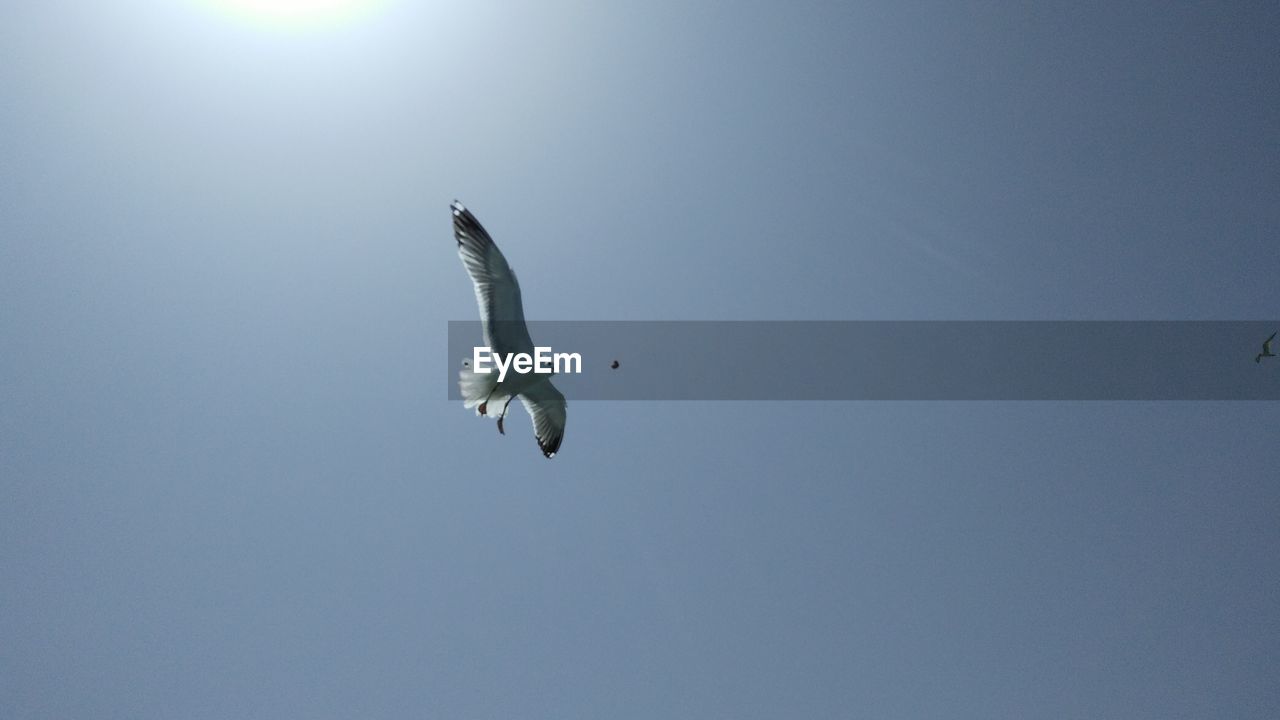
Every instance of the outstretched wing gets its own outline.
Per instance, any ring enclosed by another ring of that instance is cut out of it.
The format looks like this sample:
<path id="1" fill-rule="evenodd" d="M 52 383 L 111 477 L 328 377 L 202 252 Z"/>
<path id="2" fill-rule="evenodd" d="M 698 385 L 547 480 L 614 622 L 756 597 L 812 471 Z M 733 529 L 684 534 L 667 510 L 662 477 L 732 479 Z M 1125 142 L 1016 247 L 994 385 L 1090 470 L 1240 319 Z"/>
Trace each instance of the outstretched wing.
<path id="1" fill-rule="evenodd" d="M 479 307 L 485 342 L 496 353 L 533 353 L 533 345 L 525 322 L 520 290 L 517 279 L 500 250 L 471 212 L 456 200 L 451 205 L 455 235 L 458 245 L 458 254 L 472 281 Z"/>
<path id="2" fill-rule="evenodd" d="M 1271 341 L 1275 338 L 1278 333 L 1273 333 L 1263 344 L 1263 348 L 1264 352 L 1271 352 L 1270 347 Z"/>
<path id="3" fill-rule="evenodd" d="M 563 439 L 567 413 L 567 403 L 565 397 L 553 385 L 549 379 L 543 379 L 520 393 L 519 397 L 532 420 L 536 439 L 541 450 L 547 458 L 551 458 L 558 450 Z"/>

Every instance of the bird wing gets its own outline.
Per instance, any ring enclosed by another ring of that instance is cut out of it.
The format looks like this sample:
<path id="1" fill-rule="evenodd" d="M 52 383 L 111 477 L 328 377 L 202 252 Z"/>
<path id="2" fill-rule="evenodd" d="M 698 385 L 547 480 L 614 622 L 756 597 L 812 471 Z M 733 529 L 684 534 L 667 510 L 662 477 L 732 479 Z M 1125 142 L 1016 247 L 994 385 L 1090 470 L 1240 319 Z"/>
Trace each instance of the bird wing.
<path id="1" fill-rule="evenodd" d="M 493 352 L 506 355 L 512 353 L 533 353 L 533 345 L 525 322 L 520 289 L 517 279 L 500 250 L 471 212 L 456 200 L 451 205 L 455 235 L 458 245 L 458 254 L 473 283 L 481 319 L 485 342 Z"/>
<path id="2" fill-rule="evenodd" d="M 539 447 L 547 458 L 551 458 L 558 450 L 563 439 L 567 413 L 567 403 L 565 397 L 554 386 L 549 379 L 544 378 L 519 394 L 521 401 L 532 420 L 534 431 Z"/>
<path id="3" fill-rule="evenodd" d="M 1263 344 L 1263 351 L 1269 353 L 1270 351 L 1270 343 L 1276 336 L 1280 331 L 1276 332 L 1278 333 L 1273 333 Z"/>

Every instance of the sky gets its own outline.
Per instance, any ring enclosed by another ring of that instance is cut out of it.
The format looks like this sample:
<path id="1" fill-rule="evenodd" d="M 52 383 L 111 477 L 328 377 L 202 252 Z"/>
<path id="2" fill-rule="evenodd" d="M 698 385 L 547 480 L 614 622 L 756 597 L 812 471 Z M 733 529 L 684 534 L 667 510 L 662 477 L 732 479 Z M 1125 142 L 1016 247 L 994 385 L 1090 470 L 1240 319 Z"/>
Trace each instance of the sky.
<path id="1" fill-rule="evenodd" d="M 850 718 L 1276 718 L 1280 708 L 1280 505 L 1275 402 L 571 402 L 562 452 L 544 461 L 517 409 L 504 436 L 445 396 L 447 322 L 476 318 L 474 294 L 454 250 L 448 203 L 457 197 L 479 216 L 520 276 L 528 316 L 547 320 L 1276 320 L 1280 201 L 1280 7 L 1274 3 L 706 2 L 386 2 L 321 22 L 260 19 L 192 0 L 0 3 L 0 716 L 8 718 Z"/>

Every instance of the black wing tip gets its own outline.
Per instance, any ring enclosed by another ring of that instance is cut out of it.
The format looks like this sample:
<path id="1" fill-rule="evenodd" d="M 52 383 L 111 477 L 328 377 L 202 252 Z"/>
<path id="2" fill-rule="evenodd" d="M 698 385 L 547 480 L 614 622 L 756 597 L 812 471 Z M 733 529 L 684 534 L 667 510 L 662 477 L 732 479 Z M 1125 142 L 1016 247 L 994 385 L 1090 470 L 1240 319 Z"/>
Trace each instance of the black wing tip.
<path id="1" fill-rule="evenodd" d="M 450 205 L 453 217 L 453 222 L 456 241 L 460 247 L 469 240 L 473 243 L 483 246 L 489 242 L 487 232 L 471 212 L 459 201 L 455 199 Z"/>
<path id="2" fill-rule="evenodd" d="M 541 438 L 536 438 L 540 449 L 547 459 L 551 459 L 558 451 L 563 439 L 563 434 L 550 438 L 544 442 Z"/>

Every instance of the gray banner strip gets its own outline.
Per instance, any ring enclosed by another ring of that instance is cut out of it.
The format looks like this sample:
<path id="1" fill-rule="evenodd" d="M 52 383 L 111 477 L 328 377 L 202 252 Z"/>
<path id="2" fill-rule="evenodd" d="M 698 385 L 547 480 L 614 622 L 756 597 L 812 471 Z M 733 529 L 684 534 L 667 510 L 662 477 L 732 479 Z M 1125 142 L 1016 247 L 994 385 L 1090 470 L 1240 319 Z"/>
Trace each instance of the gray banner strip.
<path id="1" fill-rule="evenodd" d="M 1143 321 L 1139 322 L 1045 321 L 539 321 L 527 323 L 535 345 L 582 356 L 582 373 L 556 375 L 554 382 L 571 402 L 578 400 L 1280 400 L 1280 357 L 1254 361 L 1267 337 L 1280 328 L 1280 322 L 1230 321 Z M 449 322 L 448 398 L 459 400 L 458 371 L 484 341 L 479 321 Z M 1280 355 L 1279 337 L 1271 346 Z"/>

